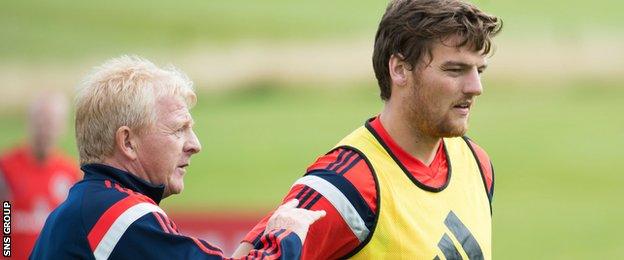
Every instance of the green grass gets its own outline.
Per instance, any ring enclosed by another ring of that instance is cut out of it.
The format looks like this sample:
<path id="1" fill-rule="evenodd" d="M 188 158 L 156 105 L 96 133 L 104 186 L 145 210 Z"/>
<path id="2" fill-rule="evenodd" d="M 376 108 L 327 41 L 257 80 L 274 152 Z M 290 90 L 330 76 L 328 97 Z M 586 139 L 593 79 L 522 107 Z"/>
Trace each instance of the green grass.
<path id="1" fill-rule="evenodd" d="M 115 1 L 14 1 L 2 3 L 0 10 L 0 32 L 6 40 L 0 43 L 0 57 L 18 60 L 36 60 L 54 58 L 75 58 L 86 54 L 108 56 L 131 52 L 141 52 L 172 49 L 179 51 L 207 43 L 221 45 L 248 39 L 259 39 L 272 41 L 314 39 L 321 36 L 330 37 L 339 37 L 356 35 L 363 30 L 371 30 L 386 5 L 382 2 L 362 4 L 356 0 L 334 1 L 325 0 L 317 1 L 294 1 L 274 0 L 252 1 L 187 1 L 183 3 L 168 1 Z"/>
<path id="2" fill-rule="evenodd" d="M 558 86 L 542 85 L 520 85 L 506 81 L 487 82 L 485 93 L 479 100 L 473 114 L 469 135 L 488 151 L 494 162 L 496 173 L 496 190 L 494 206 L 494 259 L 617 259 L 624 256 L 619 229 L 624 213 L 619 200 L 623 195 L 624 176 L 619 166 L 624 145 L 624 121 L 621 116 L 624 91 L 618 84 L 587 80 Z M 203 210 L 236 209 L 266 210 L 276 204 L 310 163 L 333 146 L 338 140 L 379 111 L 381 105 L 374 85 L 366 83 L 350 86 L 328 86 L 322 89 L 311 86 L 287 86 L 275 87 L 268 81 L 242 90 L 200 94 L 198 105 L 191 111 L 197 123 L 196 129 L 204 150 L 194 157 L 186 178 L 186 188 L 182 195 L 170 198 L 164 203 L 167 208 Z M 22 120 L 17 115 L 2 117 L 3 124 L 0 147 L 6 147 L 23 135 Z M 73 149 L 73 143 L 69 134 L 63 142 L 64 149 Z"/>
<path id="3" fill-rule="evenodd" d="M 285 40 L 306 41 L 321 38 L 341 39 L 360 35 L 372 38 L 385 7 L 386 1 L 327 0 L 309 1 L 275 0 L 251 1 L 203 1 L 197 0 L 181 2 L 165 1 L 120 1 L 42 1 L 29 0 L 25 1 L 5 1 L 0 4 L 0 33 L 4 40 L 0 42 L 0 59 L 33 62 L 44 60 L 74 59 L 86 56 L 98 58 L 114 56 L 123 53 L 157 53 L 165 50 L 178 52 L 208 44 L 224 45 L 251 39 L 267 41 L 281 41 Z M 504 34 L 515 38 L 526 37 L 531 38 L 549 36 L 576 39 L 582 32 L 599 33 L 617 32 L 622 24 L 620 11 L 624 8 L 623 2 L 614 0 L 595 1 L 591 2 L 576 0 L 536 1 L 503 1 L 479 0 L 475 2 L 485 10 L 501 16 L 505 22 Z"/>
<path id="4" fill-rule="evenodd" d="M 620 150 L 624 145 L 624 122 L 621 118 L 621 105 L 624 101 L 624 90 L 616 85 L 587 84 L 582 82 L 563 88 L 543 86 L 500 88 L 493 86 L 477 106 L 473 122 L 472 136 L 488 150 L 495 163 L 497 175 L 494 221 L 495 253 L 497 259 L 611 259 L 624 256 L 624 250 L 620 245 L 616 227 L 624 215 L 624 211 L 618 201 L 624 194 L 621 189 L 624 178 L 617 166 L 622 154 Z"/>

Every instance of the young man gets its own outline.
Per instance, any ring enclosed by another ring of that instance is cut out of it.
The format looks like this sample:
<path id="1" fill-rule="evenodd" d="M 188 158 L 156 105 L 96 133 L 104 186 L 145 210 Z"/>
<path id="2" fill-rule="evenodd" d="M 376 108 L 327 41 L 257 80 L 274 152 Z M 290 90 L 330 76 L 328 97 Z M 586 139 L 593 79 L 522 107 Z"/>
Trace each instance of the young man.
<path id="1" fill-rule="evenodd" d="M 491 259 L 491 201 L 493 193 L 493 171 L 486 152 L 465 136 L 471 107 L 483 90 L 479 75 L 487 68 L 486 55 L 490 52 L 491 40 L 501 29 L 501 22 L 497 17 L 486 14 L 473 5 L 457 0 L 395 0 L 390 3 L 379 25 L 374 46 L 373 63 L 384 106 L 380 114 L 339 142 L 333 150 L 321 157 L 307 169 L 306 175 L 295 182 L 285 199 L 297 198 L 301 208 L 327 211 L 327 216 L 311 228 L 302 255 L 303 259 L 332 259 L 349 257 L 372 259 Z M 264 228 L 266 218 L 248 234 L 239 248 L 242 252 L 256 244 Z"/>
<path id="2" fill-rule="evenodd" d="M 181 192 L 184 187 L 184 176 L 191 157 L 202 149 L 193 129 L 193 120 L 189 111 L 196 101 L 190 80 L 176 69 L 161 69 L 145 59 L 124 56 L 105 63 L 88 76 L 76 100 L 76 138 L 84 179 L 72 187 L 66 200 L 50 214 L 31 254 L 31 259 L 206 259 L 224 259 L 222 251 L 208 242 L 181 234 L 174 223 L 158 205 L 162 199 Z M 311 211 L 295 208 L 297 201 L 292 201 L 279 208 L 269 221 L 261 241 L 263 245 L 256 250 L 246 252 L 239 257 L 271 259 L 298 259 L 309 225 L 324 215 L 322 211 Z"/>

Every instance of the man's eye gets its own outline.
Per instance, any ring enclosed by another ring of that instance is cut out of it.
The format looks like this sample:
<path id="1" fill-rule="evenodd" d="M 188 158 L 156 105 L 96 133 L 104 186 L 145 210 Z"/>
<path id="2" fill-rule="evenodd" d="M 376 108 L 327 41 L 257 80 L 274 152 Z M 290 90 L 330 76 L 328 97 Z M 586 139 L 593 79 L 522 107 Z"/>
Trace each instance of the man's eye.
<path id="1" fill-rule="evenodd" d="M 185 128 L 180 128 L 176 129 L 173 133 L 173 135 L 178 136 L 179 136 L 183 133 L 184 129 Z"/>
<path id="2" fill-rule="evenodd" d="M 458 74 L 462 72 L 464 70 L 457 68 L 448 68 L 450 69 L 446 69 L 443 71 L 455 74 Z"/>

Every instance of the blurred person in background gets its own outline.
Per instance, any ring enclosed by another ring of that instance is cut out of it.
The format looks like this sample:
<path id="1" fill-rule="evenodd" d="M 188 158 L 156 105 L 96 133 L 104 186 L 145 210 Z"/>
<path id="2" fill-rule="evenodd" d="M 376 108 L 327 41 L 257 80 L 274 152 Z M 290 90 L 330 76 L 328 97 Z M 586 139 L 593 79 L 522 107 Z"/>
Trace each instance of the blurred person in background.
<path id="1" fill-rule="evenodd" d="M 305 176 L 296 181 L 284 200 L 299 199 L 299 208 L 327 211 L 327 216 L 311 228 L 301 256 L 305 259 L 340 259 L 344 258 L 387 259 L 491 259 L 491 202 L 493 195 L 493 170 L 488 155 L 476 143 L 465 136 L 470 110 L 476 99 L 482 92 L 481 75 L 487 65 L 486 57 L 490 51 L 492 38 L 500 31 L 502 24 L 499 18 L 485 13 L 472 4 L 457 0 L 395 0 L 390 2 L 379 25 L 374 44 L 373 65 L 380 89 L 384 106 L 380 114 L 366 121 L 364 125 L 339 142 L 334 149 L 317 159 L 307 170 Z M 257 245 L 265 227 L 266 217 L 246 237 L 238 249 L 244 251 Z"/>
<path id="2" fill-rule="evenodd" d="M 158 206 L 161 200 L 175 194 L 181 193 L 184 187 L 184 177 L 192 155 L 201 151 L 201 145 L 193 130 L 194 121 L 189 111 L 196 101 L 192 83 L 185 74 L 174 68 L 160 68 L 149 61 L 135 56 L 123 56 L 104 63 L 87 76 L 76 99 L 76 140 L 84 179 L 72 187 L 66 200 L 50 214 L 31 254 L 31 259 L 133 259 L 224 259 L 223 251 L 203 240 L 181 234 L 173 220 Z M 298 259 L 309 225 L 324 215 L 324 211 L 311 211 L 295 208 L 298 202 L 294 200 L 280 207 L 270 219 L 261 240 L 264 245 L 256 250 L 250 250 L 239 256 L 275 259 Z"/>
<path id="3" fill-rule="evenodd" d="M 59 138 L 65 133 L 67 120 L 68 108 L 68 101 L 62 94 L 52 92 L 39 95 L 30 106 L 28 111 L 27 130 L 29 137 L 25 143 L 5 152 L 0 158 L 0 201 L 11 201 L 13 222 L 12 231 L 12 257 L 16 259 L 23 259 L 27 258 L 44 223 L 50 212 L 60 204 L 66 198 L 68 190 L 79 178 L 79 169 L 74 159 L 64 154 L 56 148 Z"/>

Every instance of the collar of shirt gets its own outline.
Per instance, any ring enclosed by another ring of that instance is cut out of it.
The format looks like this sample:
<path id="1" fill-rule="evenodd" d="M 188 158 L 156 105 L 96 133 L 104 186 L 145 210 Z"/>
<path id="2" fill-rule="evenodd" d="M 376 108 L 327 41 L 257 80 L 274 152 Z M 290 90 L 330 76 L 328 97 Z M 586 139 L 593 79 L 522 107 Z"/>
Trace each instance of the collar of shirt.
<path id="1" fill-rule="evenodd" d="M 426 185 L 437 186 L 443 185 L 446 179 L 448 171 L 446 154 L 445 154 L 443 141 L 438 147 L 434 159 L 430 165 L 426 165 L 418 159 L 408 153 L 395 142 L 385 129 L 377 115 L 376 117 L 369 119 L 367 123 L 371 126 L 390 150 L 404 166 L 415 178 Z"/>
<path id="2" fill-rule="evenodd" d="M 145 195 L 151 199 L 156 203 L 159 204 L 161 200 L 165 189 L 164 185 L 154 185 L 138 177 L 133 174 L 116 168 L 111 166 L 100 164 L 86 164 L 81 167 L 81 169 L 84 173 L 84 180 L 93 179 L 108 179 L 118 183 L 122 186 L 131 190 Z"/>

